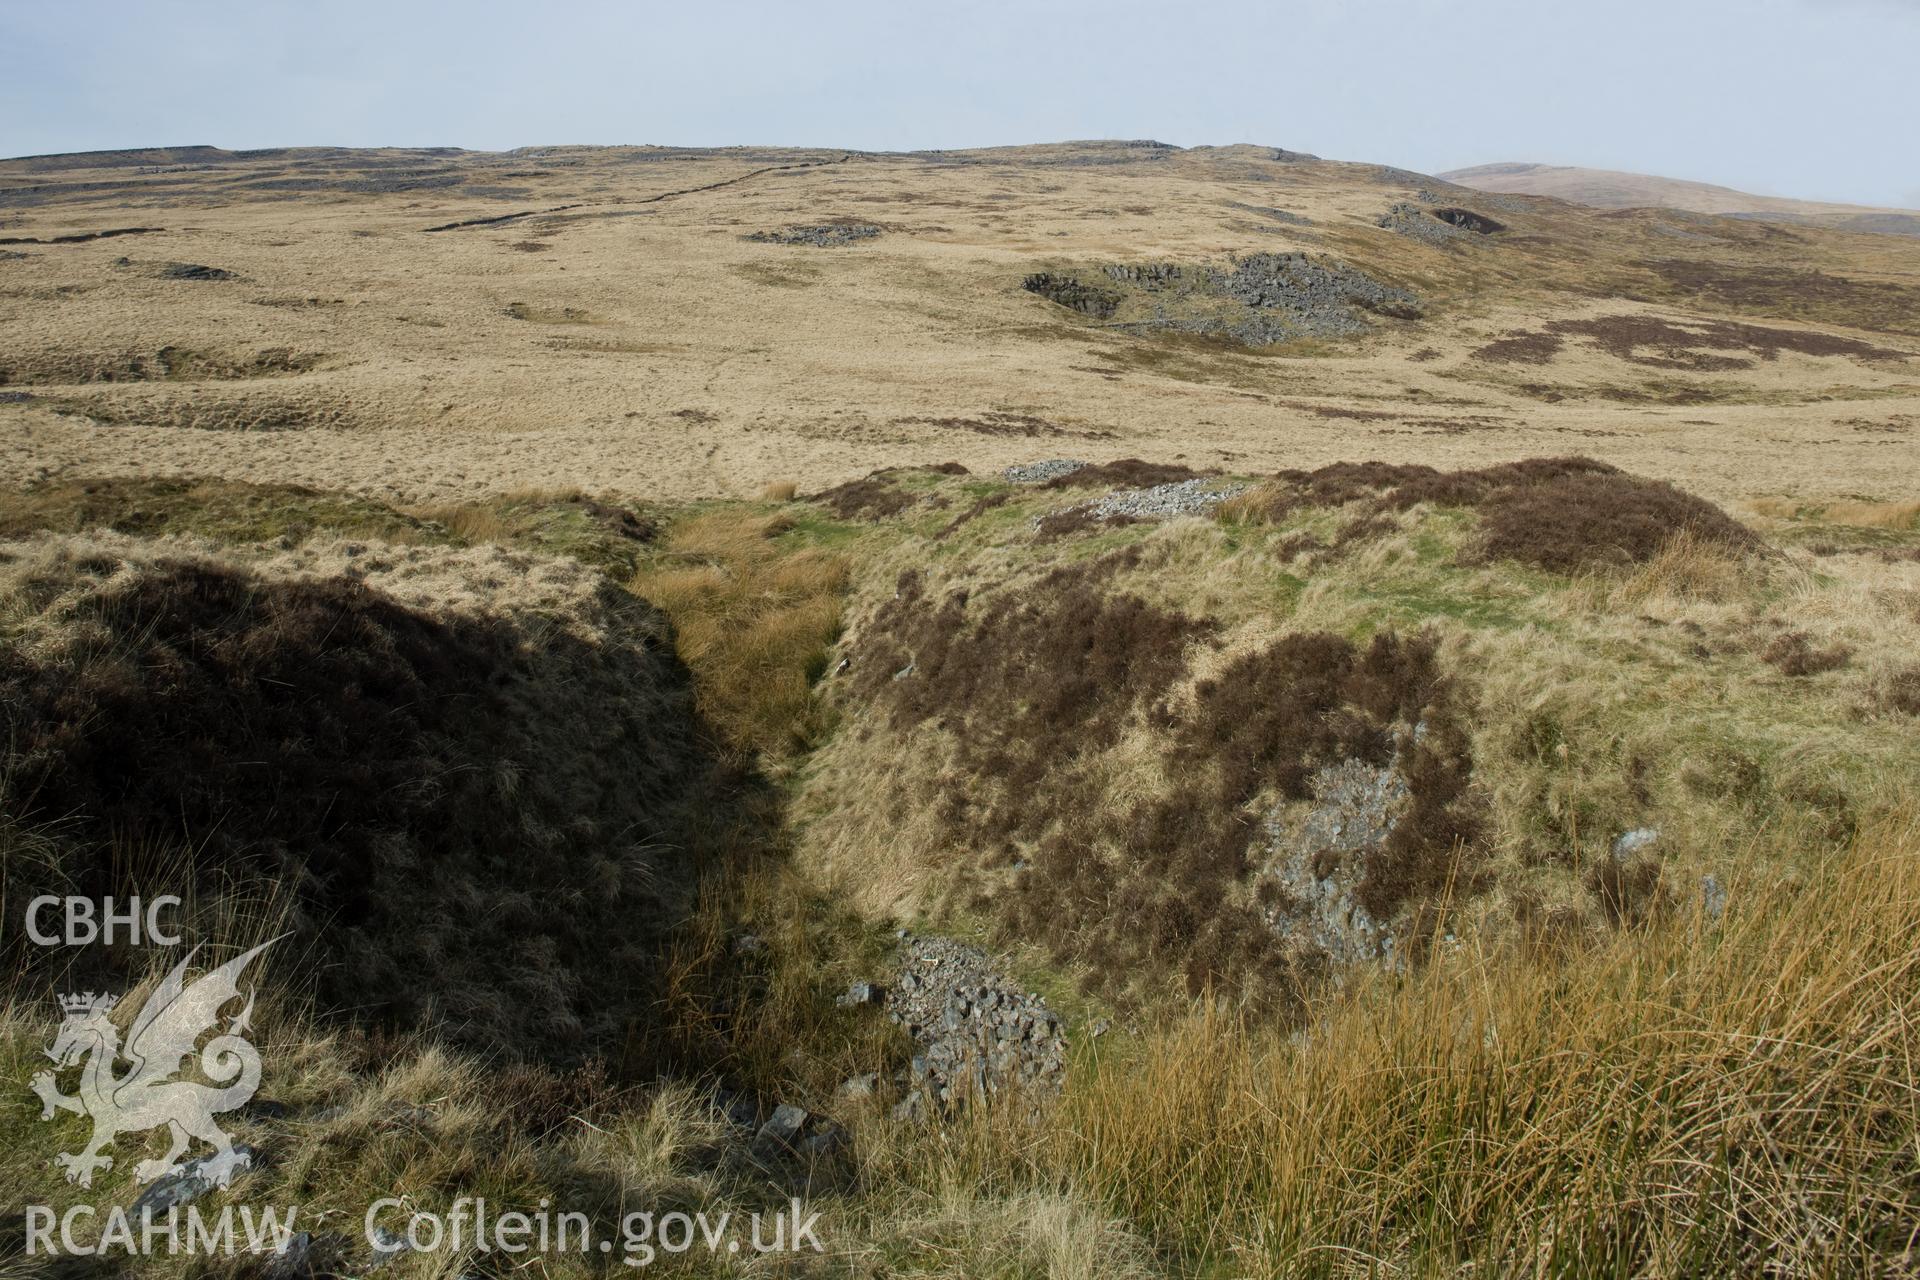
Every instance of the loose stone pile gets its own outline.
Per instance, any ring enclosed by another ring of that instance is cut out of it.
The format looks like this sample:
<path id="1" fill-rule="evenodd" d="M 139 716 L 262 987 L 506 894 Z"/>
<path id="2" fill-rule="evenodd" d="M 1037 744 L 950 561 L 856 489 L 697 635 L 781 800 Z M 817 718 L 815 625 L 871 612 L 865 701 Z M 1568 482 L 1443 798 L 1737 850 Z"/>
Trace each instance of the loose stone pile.
<path id="1" fill-rule="evenodd" d="M 894 1110 L 900 1118 L 911 1118 L 1010 1090 L 1030 1092 L 1037 1098 L 1058 1091 L 1065 1064 L 1065 1039 L 1061 1021 L 1036 994 L 1024 993 L 1007 980 L 980 949 L 945 938 L 915 936 L 903 933 L 901 937 L 902 968 L 897 982 L 882 994 L 867 984 L 855 984 L 848 997 L 879 995 L 890 1020 L 904 1027 L 918 1048 L 903 1086 L 906 1094 Z"/>
<path id="2" fill-rule="evenodd" d="M 210 281 L 221 281 L 234 279 L 234 273 L 225 269 L 190 263 L 175 262 L 166 264 L 159 273 L 163 278 L 177 280 Z"/>
<path id="3" fill-rule="evenodd" d="M 1090 504 L 1087 509 L 1095 518 L 1124 517 L 1139 519 L 1159 519 L 1208 514 L 1218 503 L 1247 490 L 1248 484 L 1205 477 L 1196 478 L 1147 488 L 1114 492 Z"/>
<path id="4" fill-rule="evenodd" d="M 1019 464 L 1005 468 L 1002 474 L 1008 482 L 1020 484 L 1042 484 L 1059 477 L 1080 470 L 1089 464 L 1083 461 L 1070 459 L 1053 459 L 1026 464 Z"/>
<path id="5" fill-rule="evenodd" d="M 1138 265 L 1110 264 L 1104 268 L 1105 274 L 1117 283 L 1128 284 L 1151 291 L 1159 290 L 1185 278 L 1186 274 L 1183 266 L 1173 263 L 1151 263 Z"/>
<path id="6" fill-rule="evenodd" d="M 823 225 L 794 225 L 779 230 L 754 232 L 745 237 L 749 241 L 795 245 L 809 245 L 819 247 L 837 247 L 880 236 L 883 228 L 870 224 L 827 224 Z"/>

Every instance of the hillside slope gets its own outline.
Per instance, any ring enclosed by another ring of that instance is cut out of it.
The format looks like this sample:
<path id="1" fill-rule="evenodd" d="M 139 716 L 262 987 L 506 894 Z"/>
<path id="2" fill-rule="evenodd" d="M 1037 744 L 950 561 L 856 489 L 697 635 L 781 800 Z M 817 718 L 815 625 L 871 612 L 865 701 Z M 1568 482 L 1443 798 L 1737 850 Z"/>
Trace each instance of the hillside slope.
<path id="1" fill-rule="evenodd" d="M 186 474 L 309 486 L 421 502 L 552 485 L 639 497 L 750 496 L 772 481 L 821 488 L 882 466 L 958 461 L 980 471 L 1066 451 L 1100 460 L 1134 456 L 1261 471 L 1363 458 L 1468 466 L 1577 449 L 1724 500 L 1770 491 L 1816 498 L 1887 489 L 1920 470 L 1912 424 L 1920 419 L 1920 241 L 1649 210 L 1607 210 L 1478 192 L 1418 174 L 1264 148 L 1096 142 L 962 152 L 554 147 L 503 153 L 308 150 L 182 153 L 184 164 L 128 164 L 126 155 L 0 165 L 0 479 Z"/>
<path id="2" fill-rule="evenodd" d="M 1546 196 L 1599 208 L 1666 208 L 1699 213 L 1813 225 L 1841 231 L 1920 236 L 1920 211 L 1763 196 L 1707 183 L 1612 170 L 1513 162 L 1489 164 L 1448 171 L 1437 176 L 1478 191 Z"/>

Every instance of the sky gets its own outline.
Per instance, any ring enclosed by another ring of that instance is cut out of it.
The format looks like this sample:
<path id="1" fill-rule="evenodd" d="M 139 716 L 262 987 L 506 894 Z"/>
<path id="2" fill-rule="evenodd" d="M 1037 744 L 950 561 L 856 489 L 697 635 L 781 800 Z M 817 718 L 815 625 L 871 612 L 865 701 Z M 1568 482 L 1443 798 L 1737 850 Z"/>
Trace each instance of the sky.
<path id="1" fill-rule="evenodd" d="M 881 150 L 966 147 L 1085 138 L 1150 138 L 1181 145 L 1249 142 L 1430 172 L 1501 160 L 1576 164 L 1712 182 L 1764 194 L 1920 208 L 1920 0 L 1228 0 L 943 0 L 694 0 L 561 3 L 170 0 L 0 0 L 0 156 L 161 145 L 444 145 L 489 150 L 541 144 L 816 145 Z"/>

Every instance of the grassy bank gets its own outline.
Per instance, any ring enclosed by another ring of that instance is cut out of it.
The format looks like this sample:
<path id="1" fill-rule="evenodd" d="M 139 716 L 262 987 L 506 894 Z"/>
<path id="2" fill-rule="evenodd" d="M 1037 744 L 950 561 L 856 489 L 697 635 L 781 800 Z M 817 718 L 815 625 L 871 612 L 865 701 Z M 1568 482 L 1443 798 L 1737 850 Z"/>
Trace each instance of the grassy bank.
<path id="1" fill-rule="evenodd" d="M 301 1206 L 346 1275 L 365 1269 L 359 1218 L 382 1195 L 437 1213 L 478 1194 L 502 1210 L 564 1204 L 610 1235 L 631 1210 L 773 1211 L 800 1193 L 821 1213 L 822 1258 L 660 1257 L 665 1273 L 954 1277 L 1908 1274 L 1920 1219 L 1914 934 L 1920 915 L 1912 654 L 1920 607 L 1909 518 L 1844 510 L 1754 510 L 1742 527 L 1636 482 L 1607 490 L 1600 534 L 1506 477 L 1447 484 L 1411 474 L 1275 478 L 1202 521 L 1112 522 L 1076 511 L 1100 490 L 920 471 L 878 476 L 820 497 L 641 511 L 566 493 L 427 511 L 247 487 L 42 490 L 4 529 L 13 537 L 114 527 L 140 538 L 10 561 L 7 633 L 28 673 L 108 671 L 119 699 L 148 667 L 100 665 L 171 634 L 141 628 L 90 650 L 68 623 L 194 555 L 219 560 L 236 602 L 203 627 L 214 650 L 260 655 L 244 620 L 309 578 L 355 573 L 401 606 L 511 631 L 492 653 L 543 768 L 579 749 L 577 724 L 670 723 L 606 664 L 676 658 L 692 678 L 673 730 L 701 749 L 703 793 L 647 865 L 690 859 L 650 942 L 629 1036 L 557 1063 L 515 1044 L 457 1047 L 431 1017 L 400 1025 L 332 1016 L 284 969 L 255 1021 L 273 1107 L 233 1116 L 235 1133 L 268 1155 L 229 1198 Z M 1411 772 L 1420 839 L 1397 846 L 1412 889 L 1385 901 L 1409 962 L 1331 973 L 1288 951 L 1275 967 L 1196 967 L 1185 935 L 1125 952 L 1136 915 L 1103 913 L 1135 883 L 1190 891 L 1144 918 L 1224 939 L 1213 913 L 1262 911 L 1267 862 L 1126 862 L 1146 848 L 1258 848 L 1318 804 L 1316 772 L 1344 753 Z M 902 1067 L 912 1049 L 897 1027 L 832 999 L 853 978 L 885 977 L 898 924 L 991 940 L 1068 1018 L 1072 1046 L 1063 1095 L 1032 1124 L 1018 1098 L 932 1127 L 893 1120 L 890 1095 L 845 1099 L 839 1081 Z M 23 1084 L 0 1110 L 0 1206 L 132 1200 L 131 1148 L 91 1194 L 65 1185 L 49 1162 L 85 1140 L 83 1118 L 44 1123 Z M 739 1093 L 831 1114 L 848 1143 L 802 1160 L 755 1155 L 723 1112 Z M 54 1031 L 47 972 L 21 969 L 0 1015 L 0 1065 L 24 1083 Z M 192 903 L 197 937 L 238 946 L 298 909 L 255 878 Z M 23 819 L 1 827 L 11 928 L 15 886 L 73 865 L 75 828 Z M 395 1260 L 384 1275 L 516 1275 L 526 1259 L 439 1254 Z M 207 865 L 148 841 L 140 882 Z M 545 1256 L 545 1275 L 617 1272 L 608 1258 Z M 150 1265 L 151 1274 L 251 1274 L 244 1263 Z M 554 842 L 546 875 L 564 877 L 586 829 Z M 514 773 L 489 764 L 488 804 L 512 806 Z M 623 795 L 620 736 L 593 758 Z M 0 1222 L 0 1258 L 23 1245 L 14 1212 Z M 1657 829 L 1648 848 L 1617 854 L 1618 834 Z M 461 717 L 492 704 L 458 685 Z M 607 866 L 646 871 L 610 842 Z"/>

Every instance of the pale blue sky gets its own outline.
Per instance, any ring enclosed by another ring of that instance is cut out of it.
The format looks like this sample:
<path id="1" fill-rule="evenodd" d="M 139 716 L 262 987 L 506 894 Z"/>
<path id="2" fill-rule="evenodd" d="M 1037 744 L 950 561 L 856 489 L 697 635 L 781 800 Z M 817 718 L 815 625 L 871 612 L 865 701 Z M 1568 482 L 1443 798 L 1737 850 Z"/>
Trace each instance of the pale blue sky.
<path id="1" fill-rule="evenodd" d="M 908 149 L 1108 137 L 1149 137 L 1180 144 L 1255 142 L 1432 172 L 1496 159 L 1575 163 L 1717 182 L 1767 194 L 1920 207 L 1920 0 L 1629 0 L 1571 5 L 1545 0 L 1162 1 L 837 0 L 587 3 L 246 2 L 0 0 L 0 155 L 153 145 L 453 145 L 485 149 L 549 143 L 796 144 Z"/>

